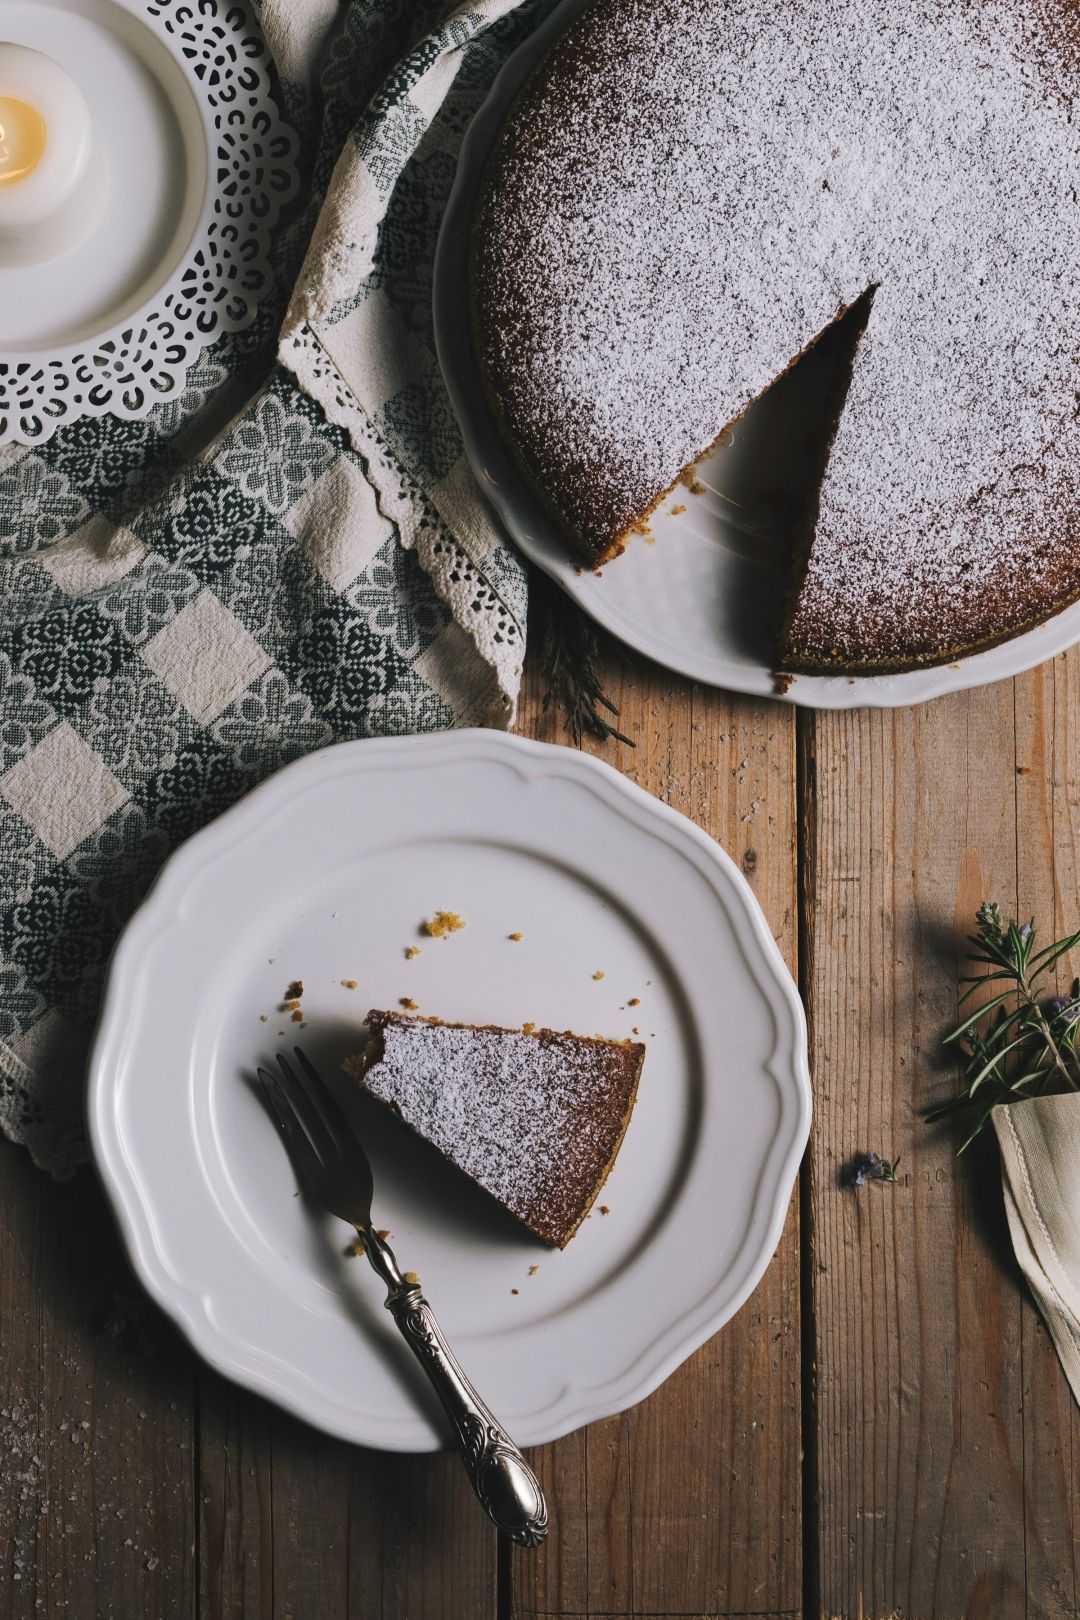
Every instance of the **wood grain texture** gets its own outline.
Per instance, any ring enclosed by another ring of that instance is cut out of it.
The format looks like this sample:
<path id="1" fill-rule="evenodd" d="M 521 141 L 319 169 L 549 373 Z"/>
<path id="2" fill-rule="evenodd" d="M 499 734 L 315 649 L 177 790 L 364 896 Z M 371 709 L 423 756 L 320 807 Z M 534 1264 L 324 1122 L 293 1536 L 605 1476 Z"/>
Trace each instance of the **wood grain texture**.
<path id="1" fill-rule="evenodd" d="M 804 897 L 808 927 L 805 967 L 815 1080 L 811 1218 L 805 1254 L 817 1361 L 815 1579 L 821 1616 L 986 1620 L 1075 1615 L 1075 1514 L 1075 1412 L 1011 1257 L 994 1146 L 988 1139 L 958 1163 L 954 1131 L 924 1124 L 920 1112 L 956 1083 L 940 1052 L 940 1036 L 955 1021 L 962 942 L 982 898 L 997 898 L 1011 915 L 1019 902 L 1052 914 L 1057 841 L 1071 870 L 1077 860 L 1072 824 L 1056 830 L 1046 748 L 1060 725 L 1063 744 L 1080 717 L 1074 698 L 1050 696 L 1045 682 L 1075 681 L 1074 659 L 1035 676 L 905 711 L 821 716 L 803 721 Z M 902 1160 L 899 1184 L 852 1191 L 838 1174 L 854 1152 L 871 1148 Z M 1018 748 L 1031 754 L 1030 775 L 1017 776 Z"/>
<path id="2" fill-rule="evenodd" d="M 187 1617 L 194 1611 L 194 1456 L 191 1412 L 192 1360 L 172 1328 L 141 1296 L 119 1249 L 101 1194 L 88 1169 L 60 1187 L 34 1169 L 24 1151 L 0 1142 L 0 1612 L 6 1620 L 34 1620 L 42 1614 L 80 1620 L 135 1616 Z"/>
<path id="3" fill-rule="evenodd" d="M 494 1620 L 497 1607 L 497 1537 L 480 1511 L 456 1455 L 397 1456 L 352 1446 L 325 1436 L 206 1372 L 202 1375 L 200 1404 L 201 1614 L 208 1620 L 301 1620 L 322 1615 L 337 1620 L 460 1620 L 463 1616 Z"/>
<path id="4" fill-rule="evenodd" d="M 554 1524 L 548 1545 L 537 1555 L 514 1555 L 511 1611 L 515 1616 L 788 1615 L 801 1609 L 800 1388 L 798 1218 L 793 1208 L 777 1257 L 747 1307 L 653 1396 L 631 1411 L 540 1450 L 534 1460 L 550 1499 Z M 588 746 L 640 785 L 688 815 L 721 841 L 749 877 L 789 963 L 794 963 L 797 930 L 795 878 L 794 724 L 793 711 L 777 704 L 744 701 L 691 685 L 640 661 L 611 653 L 604 684 L 620 709 L 619 727 L 638 743 L 635 749 L 612 743 Z M 517 729 L 551 742 L 567 741 L 555 717 L 542 711 L 538 677 L 528 671 Z"/>

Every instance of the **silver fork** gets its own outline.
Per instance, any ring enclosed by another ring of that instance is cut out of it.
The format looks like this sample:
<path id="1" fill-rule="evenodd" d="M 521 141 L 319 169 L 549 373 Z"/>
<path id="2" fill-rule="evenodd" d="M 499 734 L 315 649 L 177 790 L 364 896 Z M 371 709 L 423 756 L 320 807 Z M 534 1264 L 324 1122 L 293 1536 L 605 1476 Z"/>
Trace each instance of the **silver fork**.
<path id="1" fill-rule="evenodd" d="M 483 1402 L 457 1362 L 418 1283 L 401 1273 L 392 1250 L 372 1226 L 373 1176 L 366 1153 L 326 1085 L 299 1046 L 294 1050 L 299 1076 L 284 1055 L 278 1054 L 279 1075 L 260 1067 L 257 1072 L 295 1168 L 307 1190 L 332 1214 L 354 1226 L 370 1264 L 386 1286 L 385 1306 L 430 1381 L 449 1420 L 476 1495 L 495 1525 L 521 1546 L 536 1547 L 548 1533 L 547 1507 L 540 1485 L 509 1435 Z"/>

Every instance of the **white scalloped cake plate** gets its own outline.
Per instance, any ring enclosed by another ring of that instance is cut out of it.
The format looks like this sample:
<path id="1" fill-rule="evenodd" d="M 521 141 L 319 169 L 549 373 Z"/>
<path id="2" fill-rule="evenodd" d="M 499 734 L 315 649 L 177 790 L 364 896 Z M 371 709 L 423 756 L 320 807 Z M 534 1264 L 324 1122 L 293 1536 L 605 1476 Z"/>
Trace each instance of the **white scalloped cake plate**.
<path id="1" fill-rule="evenodd" d="M 477 378 L 471 345 L 467 268 L 473 207 L 484 163 L 511 100 L 542 51 L 583 5 L 583 0 L 565 0 L 508 61 L 467 131 L 437 247 L 434 295 L 435 334 L 440 362 L 474 474 L 510 535 L 529 559 L 560 585 L 588 615 L 626 644 L 674 672 L 708 684 L 815 708 L 901 707 L 1022 673 L 1080 641 L 1080 601 L 1045 623 L 999 646 L 945 665 L 898 674 L 871 676 L 796 676 L 783 694 L 777 691 L 773 668 L 776 629 L 788 584 L 789 530 L 778 495 L 797 472 L 799 448 L 816 407 L 812 378 L 803 378 L 804 394 L 783 388 L 736 427 L 729 443 L 697 464 L 704 493 L 694 496 L 681 486 L 649 520 L 651 541 L 634 535 L 625 554 L 597 573 L 580 567 L 555 521 L 528 489 L 495 423 Z"/>
<path id="2" fill-rule="evenodd" d="M 177 393 L 202 349 L 222 332 L 247 326 L 273 284 L 269 263 L 271 228 L 297 188 L 295 133 L 280 120 L 270 92 L 265 43 L 248 9 L 232 0 L 207 0 L 198 8 L 178 0 L 0 0 L 0 39 L 46 52 L 74 78 L 85 97 L 110 182 L 103 216 L 84 240 L 47 263 L 0 269 L 0 442 L 41 443 L 64 423 L 105 413 L 134 418 Z"/>
<path id="3" fill-rule="evenodd" d="M 778 1242 L 809 1125 L 811 1103 L 802 1004 L 751 890 L 726 854 L 696 826 L 604 765 L 575 752 L 482 730 L 337 745 L 286 768 L 176 852 L 118 944 L 91 1059 L 88 1116 L 93 1154 L 140 1279 L 210 1364 L 321 1428 L 354 1442 L 401 1451 L 433 1450 L 444 1441 L 427 1389 L 387 1316 L 375 1274 L 345 1251 L 351 1230 L 305 1203 L 254 1080 L 255 1067 L 300 1038 L 357 1122 L 374 1166 L 376 1222 L 390 1229 L 400 1264 L 416 1270 L 463 1364 L 520 1444 L 540 1443 L 641 1400 L 733 1315 L 758 1282 Z M 648 1049 L 634 1115 L 598 1207 L 563 1253 L 544 1248 L 488 1197 L 360 1095 L 339 1067 L 358 1047 L 368 1006 L 396 1007 L 404 995 L 440 1017 L 515 1026 L 525 1021 L 622 1038 L 637 1027 Z M 441 941 L 420 935 L 421 922 L 438 908 L 461 912 L 466 928 Z M 277 1010 L 292 979 L 303 979 L 303 1032 Z"/>

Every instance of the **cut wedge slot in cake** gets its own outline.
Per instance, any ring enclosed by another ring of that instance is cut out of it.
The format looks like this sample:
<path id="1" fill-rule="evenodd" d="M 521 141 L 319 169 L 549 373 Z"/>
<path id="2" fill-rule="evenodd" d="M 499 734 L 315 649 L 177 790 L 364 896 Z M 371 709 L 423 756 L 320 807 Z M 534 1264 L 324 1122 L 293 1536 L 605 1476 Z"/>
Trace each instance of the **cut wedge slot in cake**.
<path id="1" fill-rule="evenodd" d="M 548 1245 L 564 1248 L 583 1221 L 608 1176 L 632 1114 L 645 1053 L 643 1044 L 541 1029 L 527 1030 L 463 1024 L 375 1009 L 367 1013 L 368 1039 L 364 1050 L 344 1066 L 365 1092 L 386 1107 Z"/>
<path id="2" fill-rule="evenodd" d="M 845 311 L 852 312 L 874 287 L 796 567 L 776 659 L 791 672 L 881 673 L 946 662 L 1029 629 L 1080 597 L 1080 423 L 1075 313 L 1080 294 L 1080 120 L 1080 15 L 1073 0 L 812 0 L 793 8 L 784 0 L 592 0 L 556 39 L 519 88 L 488 155 L 474 210 L 469 277 L 473 348 L 483 393 L 523 477 L 582 557 L 594 565 L 610 560 L 679 479 Z"/>

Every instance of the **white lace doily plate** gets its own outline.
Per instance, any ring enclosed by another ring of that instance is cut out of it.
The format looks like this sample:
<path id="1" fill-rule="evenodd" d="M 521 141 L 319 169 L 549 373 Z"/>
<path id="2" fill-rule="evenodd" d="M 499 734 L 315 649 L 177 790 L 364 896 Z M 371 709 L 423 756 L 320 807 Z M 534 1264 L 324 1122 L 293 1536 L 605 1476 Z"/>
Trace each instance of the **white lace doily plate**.
<path id="1" fill-rule="evenodd" d="M 520 1444 L 540 1443 L 640 1400 L 735 1312 L 759 1280 L 778 1240 L 810 1121 L 810 1092 L 802 1005 L 755 898 L 736 866 L 701 830 L 603 764 L 574 751 L 478 730 L 338 744 L 288 767 L 193 838 L 172 859 L 117 948 L 91 1066 L 88 1117 L 93 1153 L 141 1280 L 213 1365 L 319 1426 L 352 1441 L 405 1452 L 437 1448 L 444 1438 L 425 1383 L 383 1308 L 383 1289 L 365 1264 L 346 1253 L 352 1231 L 304 1202 L 255 1080 L 255 1067 L 300 1040 L 357 1121 L 374 1166 L 376 1221 L 390 1230 L 400 1264 L 416 1269 L 462 1364 Z M 362 1046 L 361 1024 L 370 1006 L 395 1008 L 404 996 L 443 1018 L 640 1036 L 648 1048 L 635 1110 L 601 1203 L 563 1252 L 551 1251 L 402 1127 L 364 1102 L 339 1065 Z M 443 940 L 426 938 L 420 926 L 438 908 L 460 912 L 466 927 Z M 303 980 L 302 1029 L 278 1009 L 292 980 Z"/>
<path id="2" fill-rule="evenodd" d="M 295 134 L 280 118 L 271 94 L 267 50 L 250 11 L 231 0 L 0 0 L 0 39 L 49 54 L 73 77 L 89 104 L 94 137 L 108 169 L 109 189 L 104 215 L 84 241 L 56 259 L 38 265 L 0 268 L 0 442 L 40 443 L 66 423 L 87 416 L 137 417 L 181 390 L 188 367 L 219 333 L 248 325 L 271 284 L 269 233 L 297 186 Z"/>
<path id="3" fill-rule="evenodd" d="M 503 441 L 476 376 L 471 344 L 467 289 L 469 236 L 476 193 L 488 151 L 515 92 L 543 50 L 586 0 L 566 0 L 509 60 L 466 134 L 438 245 L 433 312 L 439 359 L 475 476 L 521 551 L 571 595 L 581 608 L 620 640 L 674 672 L 715 686 L 816 708 L 901 707 L 1024 672 L 1080 641 L 1080 603 L 1073 604 L 1044 624 L 1000 646 L 950 664 L 890 676 L 797 676 L 784 693 L 777 693 L 773 670 L 776 629 L 790 578 L 790 496 L 805 488 L 804 446 L 822 412 L 822 378 L 802 368 L 749 413 L 728 444 L 698 464 L 699 494 L 680 487 L 648 522 L 654 544 L 635 535 L 624 555 L 598 573 L 579 566 L 552 518 L 530 492 Z"/>

